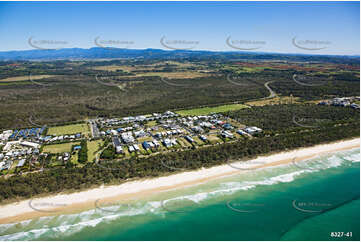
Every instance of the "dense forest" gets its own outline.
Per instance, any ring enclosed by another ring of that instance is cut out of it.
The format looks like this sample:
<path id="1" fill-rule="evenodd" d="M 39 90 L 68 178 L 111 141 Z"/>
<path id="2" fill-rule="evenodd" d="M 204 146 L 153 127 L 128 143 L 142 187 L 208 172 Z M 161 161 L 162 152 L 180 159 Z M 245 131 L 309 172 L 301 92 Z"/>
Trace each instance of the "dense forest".
<path id="1" fill-rule="evenodd" d="M 11 62 L 0 62 L 0 79 L 4 78 L 0 83 L 0 129 L 33 127 L 32 123 L 52 125 L 74 122 L 90 117 L 105 116 L 109 117 L 135 115 L 194 107 L 216 105 L 236 102 L 241 103 L 270 96 L 264 83 L 270 82 L 269 86 L 280 96 L 288 96 L 292 95 L 302 101 L 347 96 L 360 96 L 358 63 L 342 64 L 322 63 L 312 64 L 306 62 L 301 64 L 281 61 L 269 62 L 255 61 L 250 63 L 245 60 L 178 60 L 170 63 L 152 59 L 136 59 L 134 60 L 83 61 L 58 61 L 36 62 L 27 61 Z M 314 86 L 301 85 L 292 79 L 295 74 L 302 75 L 305 83 L 309 82 L 318 84 Z M 34 77 L 38 75 L 49 75 L 39 80 L 30 80 L 30 74 Z M 22 76 L 24 80 L 10 81 L 5 78 Z"/>
<path id="2" fill-rule="evenodd" d="M 247 109 L 243 109 L 226 113 L 226 115 L 250 126 L 256 126 L 263 129 L 265 134 L 273 135 L 280 133 L 285 133 L 300 130 L 309 127 L 316 127 L 328 125 L 331 125 L 335 122 L 342 123 L 359 120 L 360 111 L 350 108 L 332 106 L 308 104 L 285 104 L 283 105 L 257 106 Z"/>

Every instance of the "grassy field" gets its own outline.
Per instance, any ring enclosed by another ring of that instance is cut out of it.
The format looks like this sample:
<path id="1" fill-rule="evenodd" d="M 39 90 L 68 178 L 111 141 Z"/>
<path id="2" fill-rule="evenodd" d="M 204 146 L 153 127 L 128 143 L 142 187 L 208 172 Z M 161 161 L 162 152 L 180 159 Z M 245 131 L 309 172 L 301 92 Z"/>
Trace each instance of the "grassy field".
<path id="1" fill-rule="evenodd" d="M 71 152 L 71 149 L 72 145 L 78 145 L 81 143 L 79 142 L 70 142 L 72 143 L 57 144 L 49 145 L 45 145 L 43 149 L 43 152 L 52 153 L 58 153 Z"/>
<path id="2" fill-rule="evenodd" d="M 183 116 L 191 115 L 195 116 L 196 115 L 207 115 L 211 113 L 217 113 L 230 111 L 237 110 L 245 108 L 249 108 L 245 105 L 241 104 L 232 104 L 228 105 L 225 105 L 213 107 L 208 107 L 185 110 L 183 110 L 177 111 L 175 112 Z"/>
<path id="3" fill-rule="evenodd" d="M 83 123 L 85 124 L 77 124 L 62 126 L 50 127 L 47 134 L 50 135 L 61 135 L 70 134 L 81 133 L 85 135 L 87 135 L 90 133 L 90 129 L 87 124 Z"/>
<path id="4" fill-rule="evenodd" d="M 96 153 L 97 153 L 99 148 L 104 142 L 103 140 L 97 140 L 93 141 L 88 141 L 87 145 L 88 151 L 88 161 L 93 161 L 95 157 Z"/>
<path id="5" fill-rule="evenodd" d="M 0 80 L 0 82 L 7 82 L 22 81 L 26 81 L 30 80 L 30 77 L 28 76 L 18 76 L 16 77 L 11 77 L 3 79 Z M 34 80 L 38 80 L 46 78 L 52 77 L 55 75 L 35 75 L 31 76 L 31 79 Z"/>
<path id="6" fill-rule="evenodd" d="M 284 96 L 280 97 L 276 97 L 269 99 L 265 99 L 253 101 L 245 103 L 246 105 L 255 106 L 261 106 L 279 104 L 285 104 L 298 103 L 299 97 L 292 97 L 292 98 L 288 96 Z"/>
<path id="7" fill-rule="evenodd" d="M 174 78 L 183 79 L 201 77 L 207 76 L 209 75 L 205 73 L 186 71 L 188 72 L 154 72 L 142 73 L 136 74 L 137 77 L 144 76 L 158 76 L 166 78 Z"/>
<path id="8" fill-rule="evenodd" d="M 212 135 L 208 135 L 207 138 L 212 144 L 214 144 L 220 142 L 221 142 L 220 138 L 218 138 L 216 134 L 210 134 Z"/>
<path id="9" fill-rule="evenodd" d="M 177 65 L 176 71 L 162 71 L 166 66 L 164 62 L 163 65 L 156 64 L 152 65 L 128 66 L 111 65 L 91 67 L 91 69 L 95 70 L 108 71 L 115 72 L 121 70 L 121 71 L 133 74 L 134 75 L 122 75 L 123 78 L 128 77 L 132 77 L 157 76 L 168 78 L 174 78 L 183 79 L 201 77 L 207 76 L 210 74 L 199 72 L 194 70 L 190 70 L 178 69 L 183 68 L 195 66 L 195 65 L 188 63 L 184 63 L 170 62 L 167 64 Z"/>

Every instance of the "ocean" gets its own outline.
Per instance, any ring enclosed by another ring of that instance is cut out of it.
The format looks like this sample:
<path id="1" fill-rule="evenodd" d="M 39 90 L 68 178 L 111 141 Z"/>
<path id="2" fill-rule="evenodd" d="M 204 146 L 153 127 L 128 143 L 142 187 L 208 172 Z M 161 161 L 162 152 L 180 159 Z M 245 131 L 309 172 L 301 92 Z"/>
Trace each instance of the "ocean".
<path id="1" fill-rule="evenodd" d="M 79 213 L 58 216 L 44 217 L 13 224 L 0 225 L 0 240 L 140 240 L 229 240 L 233 241 L 322 240 L 360 240 L 360 149 L 353 149 L 322 156 L 311 160 L 255 170 L 246 170 L 237 175 L 219 179 L 199 185 L 165 192 L 125 203 L 120 201 L 111 203 L 97 200 L 95 209 Z"/>

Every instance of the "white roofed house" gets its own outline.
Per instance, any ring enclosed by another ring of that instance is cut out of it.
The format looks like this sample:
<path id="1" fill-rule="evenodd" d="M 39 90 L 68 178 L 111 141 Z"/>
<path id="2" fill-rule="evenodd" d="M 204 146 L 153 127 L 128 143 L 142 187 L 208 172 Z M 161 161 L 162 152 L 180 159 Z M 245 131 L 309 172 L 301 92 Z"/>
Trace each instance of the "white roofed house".
<path id="1" fill-rule="evenodd" d="M 126 133 L 122 133 L 121 138 L 122 136 L 122 140 L 126 143 L 130 143 L 134 142 L 134 138 L 131 132 L 124 132 Z"/>
<path id="2" fill-rule="evenodd" d="M 171 147 L 173 145 L 170 139 L 167 138 L 163 140 L 163 144 L 167 147 Z"/>
<path id="3" fill-rule="evenodd" d="M 156 140 L 154 140 L 152 141 L 155 146 L 156 147 L 160 146 L 159 145 L 158 141 Z"/>
<path id="4" fill-rule="evenodd" d="M 143 130 L 138 130 L 140 131 L 135 131 L 134 133 L 135 137 L 139 138 L 137 137 L 143 137 L 147 135 L 147 133 Z"/>
<path id="5" fill-rule="evenodd" d="M 259 127 L 251 126 L 253 127 L 249 127 L 245 128 L 245 131 L 250 134 L 253 134 L 262 132 L 262 129 L 258 128 Z"/>
<path id="6" fill-rule="evenodd" d="M 38 149 L 40 146 L 40 144 L 33 142 L 26 141 L 22 141 L 20 144 L 24 146 L 26 146 Z"/>
<path id="7" fill-rule="evenodd" d="M 119 153 L 117 154 L 122 153 L 123 153 L 123 149 L 122 146 L 116 146 L 116 153 Z"/>
<path id="8" fill-rule="evenodd" d="M 230 132 L 228 131 L 224 131 L 220 134 L 224 137 L 227 138 L 233 138 L 233 134 Z"/>
<path id="9" fill-rule="evenodd" d="M 0 140 L 8 140 L 11 135 L 12 135 L 13 131 L 11 130 L 5 130 L 7 131 L 3 131 L 0 135 Z"/>
<path id="10" fill-rule="evenodd" d="M 135 151 L 133 146 L 131 144 L 128 148 L 130 153 L 134 152 Z"/>
<path id="11" fill-rule="evenodd" d="M 171 140 L 172 145 L 177 145 L 177 140 L 174 138 L 172 139 Z"/>
<path id="12" fill-rule="evenodd" d="M 139 151 L 140 149 L 138 145 L 136 144 L 133 145 L 133 146 L 135 150 L 135 151 Z"/>
<path id="13" fill-rule="evenodd" d="M 0 171 L 4 169 L 5 169 L 6 162 L 2 161 L 1 163 L 0 161 Z"/>
<path id="14" fill-rule="evenodd" d="M 18 163 L 16 167 L 21 167 L 25 164 L 26 160 L 25 159 L 21 159 Z"/>
<path id="15" fill-rule="evenodd" d="M 110 133 L 111 131 L 111 135 L 115 136 L 119 134 L 118 133 L 116 130 L 111 130 Z"/>

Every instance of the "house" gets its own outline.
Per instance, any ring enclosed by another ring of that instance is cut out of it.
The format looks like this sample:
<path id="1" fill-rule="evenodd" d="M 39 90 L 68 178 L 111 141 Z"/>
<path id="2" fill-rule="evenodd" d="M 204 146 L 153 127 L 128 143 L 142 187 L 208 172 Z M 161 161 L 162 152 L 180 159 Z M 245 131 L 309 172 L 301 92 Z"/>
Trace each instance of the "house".
<path id="1" fill-rule="evenodd" d="M 145 140 L 142 144 L 143 148 L 146 150 L 151 148 L 150 144 L 146 141 Z"/>
<path id="2" fill-rule="evenodd" d="M 217 121 L 216 123 L 221 126 L 222 125 L 224 124 L 224 121 Z"/>
<path id="3" fill-rule="evenodd" d="M 2 134 L 0 134 L 0 140 L 8 140 L 12 134 L 13 133 L 12 130 L 6 130 L 5 132 L 4 130 Z"/>
<path id="4" fill-rule="evenodd" d="M 224 129 L 229 130 L 233 129 L 233 126 L 231 124 L 227 123 L 222 126 L 223 128 Z"/>
<path id="5" fill-rule="evenodd" d="M 258 128 L 259 127 L 251 126 L 253 127 L 249 127 L 245 128 L 245 131 L 250 134 L 252 135 L 253 134 L 262 132 L 262 129 Z"/>
<path id="6" fill-rule="evenodd" d="M 359 105 L 355 104 L 357 103 L 352 103 L 350 106 L 351 108 L 358 109 L 360 108 Z"/>
<path id="7" fill-rule="evenodd" d="M 155 146 L 156 147 L 160 146 L 159 145 L 158 141 L 157 140 L 153 140 L 152 142 Z"/>
<path id="8" fill-rule="evenodd" d="M 0 171 L 4 169 L 5 169 L 5 166 L 7 164 L 3 161 L 1 162 L 0 163 Z"/>
<path id="9" fill-rule="evenodd" d="M 143 137 L 147 135 L 147 133 L 143 130 L 138 130 L 140 131 L 135 131 L 134 133 L 135 137 L 139 138 L 137 137 Z"/>
<path id="10" fill-rule="evenodd" d="M 116 153 L 118 154 L 123 153 L 123 149 L 122 146 L 117 146 L 115 147 L 116 149 Z"/>
<path id="11" fill-rule="evenodd" d="M 140 149 L 138 145 L 136 144 L 133 145 L 135 151 L 139 151 Z"/>
<path id="12" fill-rule="evenodd" d="M 201 127 L 197 126 L 195 126 L 191 128 L 193 132 L 194 131 L 196 133 L 202 133 L 204 131 Z"/>
<path id="13" fill-rule="evenodd" d="M 149 146 L 152 148 L 156 147 L 154 146 L 156 145 L 152 142 L 148 142 Z"/>
<path id="14" fill-rule="evenodd" d="M 33 148 L 37 148 L 37 150 L 40 146 L 40 144 L 32 142 L 26 141 L 22 141 L 20 144 L 24 146 L 32 147 Z"/>
<path id="15" fill-rule="evenodd" d="M 189 136 L 185 136 L 185 138 L 188 142 L 192 143 L 195 141 Z"/>
<path id="16" fill-rule="evenodd" d="M 160 139 L 162 136 L 162 134 L 160 133 L 156 133 L 155 136 L 156 138 Z"/>
<path id="17" fill-rule="evenodd" d="M 17 165 L 16 167 L 22 167 L 25 163 L 26 160 L 25 159 L 21 159 Z"/>
<path id="18" fill-rule="evenodd" d="M 202 135 L 200 135 L 200 139 L 203 141 L 206 141 L 207 140 L 206 136 Z"/>
<path id="19" fill-rule="evenodd" d="M 170 139 L 167 138 L 163 140 L 163 142 L 164 146 L 169 147 L 173 146 L 172 145 L 172 143 Z"/>
<path id="20" fill-rule="evenodd" d="M 134 138 L 131 132 L 129 130 L 128 132 L 122 133 L 121 138 L 122 136 L 122 140 L 125 142 L 123 143 L 133 143 L 135 139 Z"/>
<path id="21" fill-rule="evenodd" d="M 117 153 L 122 153 L 123 151 L 120 141 L 118 137 L 114 137 L 112 138 L 113 144 L 114 148 L 115 146 L 116 152 Z"/>
<path id="22" fill-rule="evenodd" d="M 135 150 L 133 146 L 131 144 L 128 148 L 130 153 L 134 152 Z"/>
<path id="23" fill-rule="evenodd" d="M 171 144 L 173 145 L 177 145 L 177 140 L 175 139 L 171 139 Z"/>
<path id="24" fill-rule="evenodd" d="M 233 134 L 228 131 L 224 131 L 220 134 L 225 138 L 233 138 Z"/>

